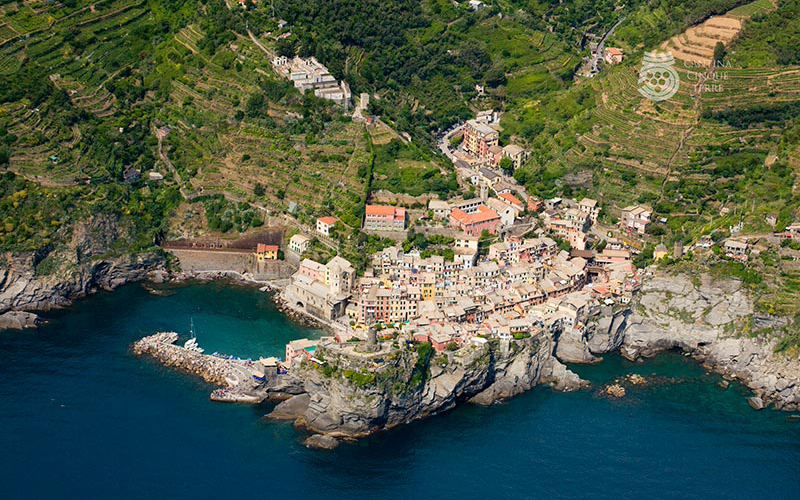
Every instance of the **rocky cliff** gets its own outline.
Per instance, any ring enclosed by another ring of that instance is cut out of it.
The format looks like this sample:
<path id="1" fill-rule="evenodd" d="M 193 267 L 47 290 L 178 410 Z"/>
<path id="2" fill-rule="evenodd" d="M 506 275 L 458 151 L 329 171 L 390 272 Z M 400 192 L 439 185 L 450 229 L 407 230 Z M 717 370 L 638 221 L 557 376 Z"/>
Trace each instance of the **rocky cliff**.
<path id="1" fill-rule="evenodd" d="M 150 272 L 163 267 L 165 260 L 161 253 L 149 252 L 132 255 L 118 250 L 119 242 L 127 236 L 114 217 L 100 215 L 70 228 L 70 233 L 64 237 L 64 243 L 56 248 L 35 252 L 6 252 L 0 255 L 0 312 L 31 310 L 45 310 L 66 305 L 76 298 L 81 297 L 100 289 L 113 289 L 128 282 L 145 278 Z"/>
<path id="2" fill-rule="evenodd" d="M 318 348 L 315 356 L 324 359 L 324 366 L 309 361 L 292 371 L 294 376 L 303 381 L 303 394 L 297 395 L 278 405 L 270 415 L 275 418 L 296 418 L 297 424 L 315 433 L 338 437 L 357 437 L 446 411 L 465 401 L 486 404 L 527 391 L 539 383 L 548 382 L 563 390 L 578 388 L 584 383 L 551 355 L 554 347 L 552 338 L 543 336 L 515 341 L 497 341 L 478 346 L 468 346 L 451 353 L 436 353 L 428 348 L 401 348 L 370 354 L 358 352 L 355 346 L 330 345 Z"/>
<path id="3" fill-rule="evenodd" d="M 680 349 L 692 355 L 708 367 L 730 378 L 738 378 L 756 393 L 750 404 L 757 408 L 772 404 L 777 408 L 800 409 L 800 360 L 773 351 L 778 338 L 774 333 L 780 329 L 797 327 L 784 318 L 762 315 L 755 311 L 752 297 L 739 281 L 731 279 L 714 279 L 706 275 L 690 277 L 684 274 L 665 274 L 661 273 L 645 280 L 629 311 L 613 315 L 601 314 L 584 340 L 586 348 L 596 355 L 618 349 L 628 360 L 652 356 L 665 349 Z"/>

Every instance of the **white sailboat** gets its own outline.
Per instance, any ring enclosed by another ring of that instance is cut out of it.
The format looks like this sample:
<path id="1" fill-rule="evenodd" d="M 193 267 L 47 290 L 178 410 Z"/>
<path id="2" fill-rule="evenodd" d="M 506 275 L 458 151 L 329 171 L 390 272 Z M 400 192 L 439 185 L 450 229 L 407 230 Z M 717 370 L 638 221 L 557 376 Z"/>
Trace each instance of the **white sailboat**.
<path id="1" fill-rule="evenodd" d="M 195 351 L 199 353 L 204 352 L 204 349 L 200 348 L 197 342 L 196 336 L 194 330 L 193 321 L 193 317 L 190 320 L 190 338 L 184 343 L 184 348 Z"/>

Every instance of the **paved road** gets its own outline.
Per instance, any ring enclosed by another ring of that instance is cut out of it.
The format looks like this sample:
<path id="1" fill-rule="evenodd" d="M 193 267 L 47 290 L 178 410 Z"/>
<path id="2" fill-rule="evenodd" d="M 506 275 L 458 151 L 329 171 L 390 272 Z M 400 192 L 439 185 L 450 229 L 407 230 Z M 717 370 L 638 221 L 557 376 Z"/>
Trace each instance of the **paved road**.
<path id="1" fill-rule="evenodd" d="M 625 20 L 626 16 L 621 17 L 603 36 L 598 44 L 597 49 L 594 56 L 591 61 L 592 71 L 595 72 L 599 72 L 599 64 L 603 57 L 605 41 L 612 35 L 616 27 L 618 26 Z"/>
<path id="2" fill-rule="evenodd" d="M 450 149 L 450 140 L 453 136 L 464 128 L 465 124 L 462 123 L 447 133 L 439 140 L 438 147 L 440 151 L 444 154 L 454 163 L 456 162 L 457 158 L 453 154 Z"/>

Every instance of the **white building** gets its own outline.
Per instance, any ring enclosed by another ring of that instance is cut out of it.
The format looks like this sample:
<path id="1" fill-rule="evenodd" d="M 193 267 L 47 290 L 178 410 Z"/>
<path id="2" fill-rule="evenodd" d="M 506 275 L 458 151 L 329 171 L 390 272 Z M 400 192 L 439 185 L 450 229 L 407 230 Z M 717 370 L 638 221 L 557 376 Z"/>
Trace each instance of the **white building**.
<path id="1" fill-rule="evenodd" d="M 334 226 L 336 222 L 336 218 L 329 216 L 321 217 L 317 219 L 316 227 L 316 231 L 321 234 L 325 236 L 330 236 L 330 231 Z"/>

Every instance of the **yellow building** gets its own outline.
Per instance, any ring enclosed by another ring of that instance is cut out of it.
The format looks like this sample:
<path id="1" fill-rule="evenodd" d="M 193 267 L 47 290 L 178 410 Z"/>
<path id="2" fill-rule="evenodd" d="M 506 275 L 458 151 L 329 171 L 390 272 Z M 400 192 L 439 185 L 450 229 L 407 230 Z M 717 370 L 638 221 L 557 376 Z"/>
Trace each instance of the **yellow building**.
<path id="1" fill-rule="evenodd" d="M 257 260 L 261 262 L 268 260 L 276 260 L 278 257 L 278 253 L 279 247 L 276 245 L 258 244 L 256 252 Z"/>

